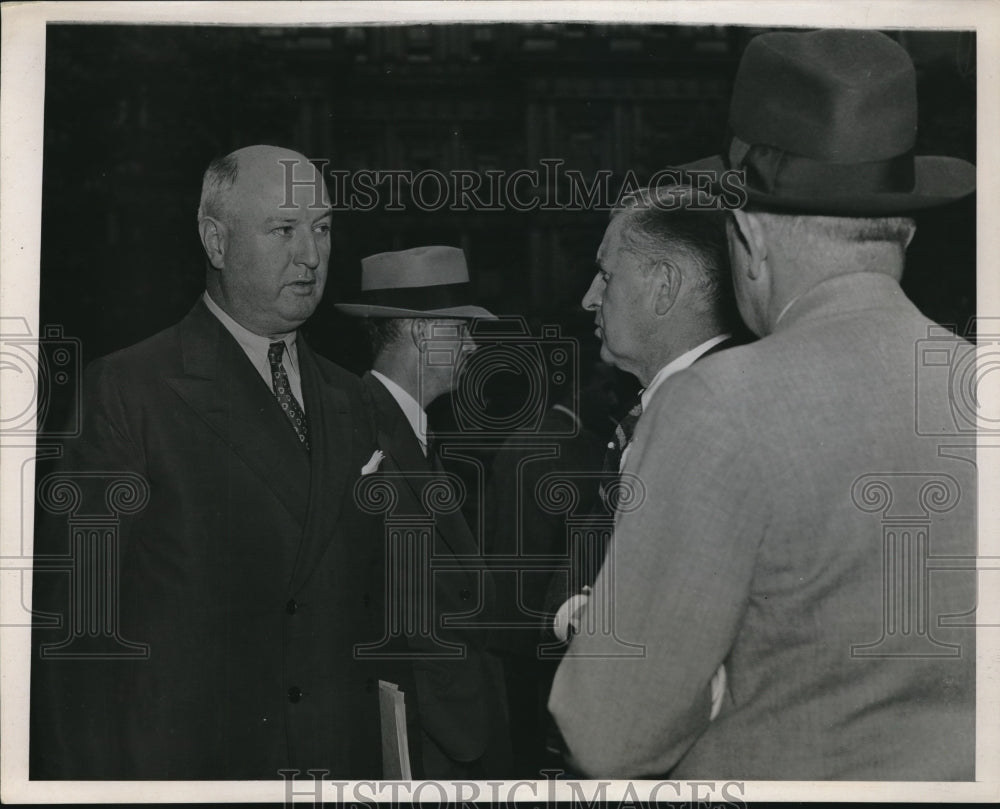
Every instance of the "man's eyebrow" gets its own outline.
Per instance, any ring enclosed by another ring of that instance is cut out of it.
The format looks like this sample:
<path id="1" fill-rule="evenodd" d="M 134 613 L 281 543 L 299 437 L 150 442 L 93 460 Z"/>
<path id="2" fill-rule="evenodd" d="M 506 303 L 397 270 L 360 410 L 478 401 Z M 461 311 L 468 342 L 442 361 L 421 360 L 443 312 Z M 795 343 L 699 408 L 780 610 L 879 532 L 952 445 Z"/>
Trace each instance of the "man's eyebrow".
<path id="1" fill-rule="evenodd" d="M 300 221 L 298 217 L 294 216 L 271 216 L 266 219 L 266 223 L 271 224 L 294 224 Z M 332 206 L 328 206 L 319 211 L 311 220 L 313 223 L 328 216 L 332 215 L 333 211 Z"/>

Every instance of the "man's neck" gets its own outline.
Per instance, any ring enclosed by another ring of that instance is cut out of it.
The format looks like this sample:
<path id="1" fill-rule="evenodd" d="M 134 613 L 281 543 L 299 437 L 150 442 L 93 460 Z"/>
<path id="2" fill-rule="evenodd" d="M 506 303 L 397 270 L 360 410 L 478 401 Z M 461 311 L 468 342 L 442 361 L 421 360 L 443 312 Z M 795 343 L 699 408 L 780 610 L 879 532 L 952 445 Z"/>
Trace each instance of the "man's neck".
<path id="1" fill-rule="evenodd" d="M 722 333 L 709 338 L 690 348 L 686 351 L 672 359 L 658 370 L 657 372 L 645 386 L 641 396 L 644 408 L 648 405 L 648 401 L 663 382 L 672 375 L 686 369 L 708 352 L 732 336 L 728 333 Z"/>
<path id="2" fill-rule="evenodd" d="M 205 297 L 217 308 L 214 313 L 218 316 L 218 309 L 234 323 L 251 334 L 273 341 L 285 340 L 289 335 L 294 334 L 296 330 L 281 332 L 264 332 L 254 325 L 247 322 L 247 318 L 243 317 L 237 312 L 233 308 L 219 289 L 206 288 Z"/>
<path id="3" fill-rule="evenodd" d="M 652 356 L 636 376 L 643 387 L 648 387 L 652 380 L 661 370 L 689 352 L 716 336 L 727 332 L 725 328 L 720 327 L 716 329 L 700 331 L 697 336 L 689 339 L 680 344 L 674 343 Z"/>
<path id="4" fill-rule="evenodd" d="M 392 381 L 417 402 L 421 408 L 425 410 L 439 394 L 426 383 L 426 379 L 422 385 L 418 375 L 416 361 L 410 363 L 404 359 L 378 357 L 373 364 L 373 369 Z"/>

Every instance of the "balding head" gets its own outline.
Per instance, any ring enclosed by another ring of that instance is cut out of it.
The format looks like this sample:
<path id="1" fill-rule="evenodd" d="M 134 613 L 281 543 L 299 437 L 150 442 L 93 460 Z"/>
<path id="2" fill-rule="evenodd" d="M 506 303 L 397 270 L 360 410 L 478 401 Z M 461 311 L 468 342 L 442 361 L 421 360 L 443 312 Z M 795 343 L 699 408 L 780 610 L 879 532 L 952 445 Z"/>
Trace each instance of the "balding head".
<path id="1" fill-rule="evenodd" d="M 205 173 L 199 215 L 199 231 L 209 262 L 206 285 L 211 298 L 239 323 L 257 334 L 272 336 L 292 332 L 311 315 L 323 294 L 330 249 L 330 204 L 321 172 L 299 153 L 280 147 L 258 145 L 245 147 L 213 162 Z"/>
<path id="2" fill-rule="evenodd" d="M 300 201 L 300 195 L 307 197 L 305 203 L 314 202 L 323 203 L 327 201 L 326 190 L 321 175 L 304 155 L 286 148 L 264 145 L 253 145 L 239 149 L 212 161 L 204 174 L 198 214 L 199 223 L 205 216 L 223 220 L 231 209 L 233 201 L 239 197 L 241 187 L 259 188 L 263 186 L 277 184 L 285 194 L 290 184 L 296 201 Z"/>

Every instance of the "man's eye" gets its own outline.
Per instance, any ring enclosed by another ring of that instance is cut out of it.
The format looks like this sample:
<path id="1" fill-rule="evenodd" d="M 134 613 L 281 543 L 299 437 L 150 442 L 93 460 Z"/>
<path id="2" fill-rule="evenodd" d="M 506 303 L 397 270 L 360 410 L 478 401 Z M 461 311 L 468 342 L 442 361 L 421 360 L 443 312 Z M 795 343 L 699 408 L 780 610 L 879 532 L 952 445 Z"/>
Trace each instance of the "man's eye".
<path id="1" fill-rule="evenodd" d="M 602 280 L 606 285 L 610 279 L 610 274 L 604 271 L 600 271 L 599 274 Z"/>
<path id="2" fill-rule="evenodd" d="M 316 225 L 314 229 L 316 232 L 325 235 L 329 234 L 331 231 L 331 224 L 327 222 L 323 222 Z"/>
<path id="3" fill-rule="evenodd" d="M 287 225 L 285 226 L 281 226 L 274 228 L 272 232 L 284 237 L 291 236 L 294 232 L 294 226 Z"/>

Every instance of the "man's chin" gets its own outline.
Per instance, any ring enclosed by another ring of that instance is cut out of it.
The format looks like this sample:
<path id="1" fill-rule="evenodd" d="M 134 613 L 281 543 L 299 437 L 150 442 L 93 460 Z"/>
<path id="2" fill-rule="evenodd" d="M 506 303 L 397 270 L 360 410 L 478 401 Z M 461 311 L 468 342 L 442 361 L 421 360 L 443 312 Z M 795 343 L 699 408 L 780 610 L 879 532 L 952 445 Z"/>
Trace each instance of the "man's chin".
<path id="1" fill-rule="evenodd" d="M 314 313 L 320 301 L 320 294 L 305 296 L 298 296 L 284 301 L 280 309 L 280 315 L 289 322 L 294 321 L 298 321 L 300 325 L 310 318 Z"/>

